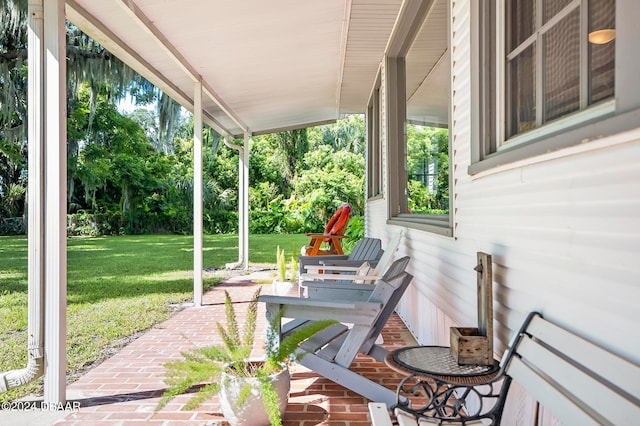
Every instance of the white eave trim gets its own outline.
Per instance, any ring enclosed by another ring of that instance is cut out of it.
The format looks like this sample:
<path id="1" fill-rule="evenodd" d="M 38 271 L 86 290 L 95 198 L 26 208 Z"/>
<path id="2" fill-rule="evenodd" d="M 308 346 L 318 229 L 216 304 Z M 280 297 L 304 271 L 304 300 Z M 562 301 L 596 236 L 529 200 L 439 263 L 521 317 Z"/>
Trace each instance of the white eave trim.
<path id="1" fill-rule="evenodd" d="M 194 102 L 191 96 L 187 94 L 163 75 L 161 71 L 150 64 L 99 20 L 80 5 L 74 0 L 66 0 L 66 16 L 75 25 L 88 34 L 99 34 L 99 42 L 109 48 L 111 52 L 187 109 L 193 113 Z M 165 45 L 158 37 L 155 32 L 161 35 L 157 29 L 154 31 L 146 27 L 140 17 L 128 7 L 124 7 L 131 16 L 135 17 L 134 21 L 140 23 L 159 44 L 163 51 L 169 55 L 194 82 L 199 80 L 198 76 L 182 56 L 174 52 L 175 48 Z M 203 82 L 204 93 L 230 118 L 244 131 L 248 131 L 247 126 L 217 94 L 207 83 Z M 203 117 L 206 123 L 223 136 L 231 136 L 233 132 L 220 123 L 209 111 L 203 111 Z M 105 41 L 110 41 L 113 45 L 106 45 Z"/>
<path id="2" fill-rule="evenodd" d="M 132 0 L 122 0 L 118 3 L 123 7 L 123 9 L 143 30 L 147 32 L 163 51 L 192 79 L 194 83 L 201 81 L 201 77 L 193 67 L 175 47 Z M 208 83 L 202 81 L 204 92 L 211 100 L 217 104 L 226 115 L 230 118 L 245 132 L 249 131 L 248 127 L 222 99 L 211 87 Z"/>
<path id="3" fill-rule="evenodd" d="M 341 93 L 342 85 L 344 74 L 344 70 L 346 59 L 346 54 L 347 48 L 352 6 L 352 0 L 347 0 L 345 3 L 345 9 L 343 19 L 340 53 L 340 66 L 336 90 L 336 117 L 338 117 L 340 113 Z"/>
<path id="4" fill-rule="evenodd" d="M 336 122 L 336 119 L 331 119 L 327 120 L 313 122 L 309 122 L 295 125 L 276 128 L 268 129 L 252 133 L 251 136 L 256 136 L 287 131 L 319 126 L 328 124 L 332 124 Z M 241 139 L 244 135 L 234 135 L 234 138 Z"/>

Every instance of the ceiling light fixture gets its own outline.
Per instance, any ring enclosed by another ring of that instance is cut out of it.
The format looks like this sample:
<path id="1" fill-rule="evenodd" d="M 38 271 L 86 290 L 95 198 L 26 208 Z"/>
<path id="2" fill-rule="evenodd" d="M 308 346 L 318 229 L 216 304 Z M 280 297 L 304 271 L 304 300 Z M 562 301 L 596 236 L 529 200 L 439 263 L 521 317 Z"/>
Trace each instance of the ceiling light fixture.
<path id="1" fill-rule="evenodd" d="M 599 44 L 599 45 L 608 43 L 615 39 L 616 33 L 615 29 L 604 29 L 595 31 L 589 33 L 588 38 L 589 42 L 595 44 Z"/>

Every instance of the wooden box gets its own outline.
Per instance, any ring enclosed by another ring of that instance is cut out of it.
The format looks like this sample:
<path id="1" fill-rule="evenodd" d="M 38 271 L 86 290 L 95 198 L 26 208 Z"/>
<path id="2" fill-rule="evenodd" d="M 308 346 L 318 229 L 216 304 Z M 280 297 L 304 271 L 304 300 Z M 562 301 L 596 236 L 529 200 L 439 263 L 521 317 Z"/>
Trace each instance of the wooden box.
<path id="1" fill-rule="evenodd" d="M 492 281 L 492 258 L 488 253 L 477 252 L 478 265 L 474 268 L 477 272 L 478 319 L 478 327 L 450 327 L 450 346 L 452 355 L 460 365 L 493 365 L 493 336 Z"/>
<path id="2" fill-rule="evenodd" d="M 451 353 L 458 363 L 462 365 L 493 365 L 493 354 L 492 347 L 487 336 L 480 335 L 478 328 L 460 327 L 450 327 L 450 339 Z"/>

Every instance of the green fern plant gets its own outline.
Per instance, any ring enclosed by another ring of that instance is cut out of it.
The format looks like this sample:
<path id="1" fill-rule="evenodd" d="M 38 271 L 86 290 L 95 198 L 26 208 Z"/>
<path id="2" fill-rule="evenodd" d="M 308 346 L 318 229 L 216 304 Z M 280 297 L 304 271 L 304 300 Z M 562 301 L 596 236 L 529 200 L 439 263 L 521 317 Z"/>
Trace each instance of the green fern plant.
<path id="1" fill-rule="evenodd" d="M 182 409 L 190 411 L 221 390 L 223 372 L 232 376 L 253 377 L 258 379 L 262 396 L 262 400 L 272 425 L 281 425 L 278 395 L 270 380 L 269 376 L 285 368 L 288 362 L 297 360 L 302 354 L 296 353 L 301 343 L 336 322 L 332 320 L 315 321 L 284 338 L 278 345 L 278 337 L 276 330 L 280 323 L 282 312 L 272 320 L 270 330 L 267 335 L 266 356 L 263 363 L 248 362 L 253 346 L 257 321 L 259 288 L 250 301 L 244 327 L 240 329 L 234 307 L 229 293 L 225 290 L 225 306 L 226 328 L 218 322 L 217 329 L 223 344 L 199 348 L 182 353 L 184 359 L 173 361 L 165 364 L 166 371 L 165 380 L 170 387 L 164 392 L 156 410 L 163 408 L 170 400 L 196 386 L 204 383 Z M 240 397 L 236 403 L 240 407 L 249 395 L 251 389 L 249 384 L 240 391 Z"/>

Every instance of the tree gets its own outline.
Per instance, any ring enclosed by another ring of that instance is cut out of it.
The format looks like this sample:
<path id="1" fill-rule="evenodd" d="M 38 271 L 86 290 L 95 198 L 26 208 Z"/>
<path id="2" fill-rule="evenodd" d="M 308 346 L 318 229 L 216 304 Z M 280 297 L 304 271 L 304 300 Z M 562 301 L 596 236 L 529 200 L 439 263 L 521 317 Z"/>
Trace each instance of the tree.
<path id="1" fill-rule="evenodd" d="M 337 121 L 335 124 L 319 126 L 309 130 L 309 139 L 313 141 L 312 150 L 321 145 L 327 145 L 332 147 L 336 151 L 345 150 L 357 154 L 363 155 L 365 151 L 365 136 L 364 115 L 353 114 Z"/>
<path id="2" fill-rule="evenodd" d="M 290 189 L 291 181 L 295 178 L 296 172 L 302 163 L 304 156 L 309 151 L 309 143 L 306 129 L 293 130 L 270 134 L 265 137 L 271 144 L 274 160 L 280 165 L 280 176 L 284 194 L 288 193 Z"/>
<path id="3" fill-rule="evenodd" d="M 407 167 L 409 199 L 409 207 L 413 213 L 440 213 L 448 211 L 449 162 L 448 151 L 448 130 L 414 125 L 407 125 Z"/>
<path id="4" fill-rule="evenodd" d="M 354 209 L 353 215 L 362 214 L 364 206 L 364 160 L 363 156 L 344 151 L 334 152 L 330 146 L 321 146 L 317 151 L 309 152 L 305 157 L 305 170 L 300 172 L 294 183 L 294 194 L 298 199 L 307 201 L 315 212 L 315 216 L 320 223 L 325 223 L 342 203 L 349 202 Z"/>
<path id="5" fill-rule="evenodd" d="M 70 176 L 75 176 L 76 158 L 82 143 L 93 143 L 97 133 L 93 132 L 96 108 L 100 96 L 114 104 L 128 92 L 139 102 L 146 104 L 157 101 L 158 115 L 158 141 L 170 147 L 177 130 L 180 106 L 168 97 L 76 27 L 67 22 L 67 113 L 69 117 L 80 107 L 78 97 L 87 89 L 90 94 L 88 104 L 82 105 L 90 114 L 81 116 L 87 121 L 79 127 L 84 133 L 70 126 L 67 147 Z M 0 24 L 3 29 L 0 35 L 0 200 L 4 201 L 4 196 L 11 185 L 21 184 L 20 177 L 26 174 L 27 90 L 27 0 L 4 0 L 0 5 Z M 73 179 L 68 187 L 70 195 L 75 191 Z"/>

